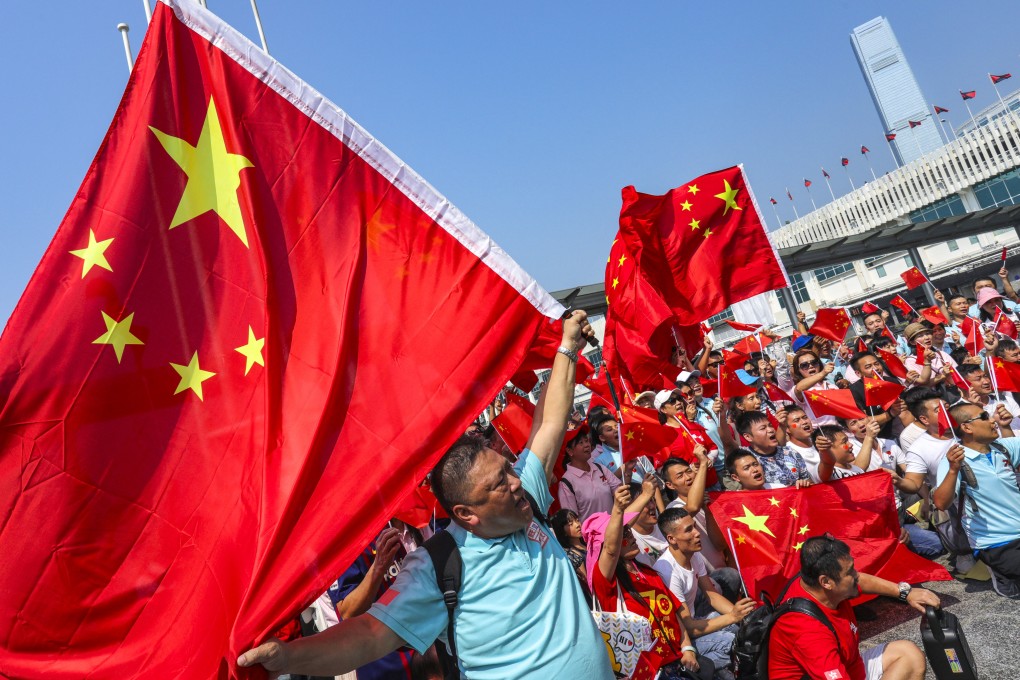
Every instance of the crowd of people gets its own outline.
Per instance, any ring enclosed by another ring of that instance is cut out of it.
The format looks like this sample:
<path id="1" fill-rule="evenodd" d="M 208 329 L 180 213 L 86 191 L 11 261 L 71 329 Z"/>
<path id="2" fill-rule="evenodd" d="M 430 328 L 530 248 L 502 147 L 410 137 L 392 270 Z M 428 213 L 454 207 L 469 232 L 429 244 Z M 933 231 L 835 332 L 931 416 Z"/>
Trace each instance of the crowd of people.
<path id="1" fill-rule="evenodd" d="M 703 428 L 706 438 L 689 453 L 669 455 L 653 470 L 647 460 L 624 457 L 618 413 L 601 405 L 580 416 L 574 405 L 576 356 L 593 334 L 583 311 L 564 320 L 563 341 L 536 407 L 531 434 L 522 451 L 510 450 L 489 422 L 475 422 L 442 458 L 430 477 L 431 489 L 448 520 L 434 521 L 420 531 L 395 519 L 311 608 L 309 635 L 271 640 L 240 656 L 240 666 L 264 665 L 274 678 L 286 674 L 367 678 L 451 677 L 486 678 L 614 678 L 624 669 L 600 621 L 626 626 L 646 621 L 652 641 L 627 674 L 637 678 L 739 678 L 731 652 L 741 624 L 759 605 L 746 595 L 737 564 L 713 516 L 710 494 L 825 484 L 874 470 L 890 475 L 901 526 L 899 541 L 927 559 L 943 556 L 959 576 L 983 563 L 999 596 L 1020 600 L 1020 437 L 1020 408 L 1007 364 L 1020 365 L 1020 349 L 1002 318 L 1020 326 L 1018 299 L 1003 270 L 1004 292 L 989 277 L 974 281 L 972 295 L 936 295 L 946 323 L 914 317 L 898 334 L 889 327 L 890 313 L 871 308 L 858 319 L 862 331 L 840 343 L 811 333 L 803 321 L 789 340 L 763 328 L 758 350 L 735 360 L 707 339 L 698 355 L 676 354 L 675 387 L 633 394 L 633 405 L 656 411 L 663 426 Z M 804 540 L 799 573 L 787 593 L 816 603 L 825 620 L 794 613 L 777 620 L 768 642 L 768 678 L 921 679 L 926 659 L 915 644 L 902 640 L 862 651 L 851 599 L 865 592 L 899 599 L 920 611 L 940 601 L 931 591 L 857 572 L 847 544 L 827 534 Z M 845 418 L 813 413 L 810 395 L 817 390 L 849 389 L 863 417 Z M 745 395 L 724 400 L 705 396 L 729 367 L 749 389 Z M 442 533 L 448 534 L 461 563 L 458 581 L 443 581 L 447 564 L 431 544 Z M 880 406 L 869 404 L 864 383 L 877 380 L 903 388 L 899 396 Z"/>

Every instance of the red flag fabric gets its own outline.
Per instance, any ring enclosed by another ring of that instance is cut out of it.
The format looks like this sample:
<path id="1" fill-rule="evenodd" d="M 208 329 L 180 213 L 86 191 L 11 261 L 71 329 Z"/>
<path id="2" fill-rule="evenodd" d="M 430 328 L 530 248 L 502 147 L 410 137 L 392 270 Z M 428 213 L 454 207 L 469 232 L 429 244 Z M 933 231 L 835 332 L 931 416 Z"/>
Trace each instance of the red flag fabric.
<path id="1" fill-rule="evenodd" d="M 1015 364 L 1004 360 L 1000 358 L 996 358 L 992 361 L 988 362 L 987 369 L 995 390 L 1003 392 L 1013 392 L 1020 391 L 1020 364 Z"/>
<path id="2" fill-rule="evenodd" d="M 3 406 L 0 423 L 0 612 L 3 674 L 12 677 L 227 677 L 241 652 L 262 641 L 321 593 L 346 568 L 521 363 L 545 317 L 558 318 L 563 308 L 442 196 L 342 111 L 196 2 L 159 2 L 108 134 L 0 339 Z"/>
<path id="3" fill-rule="evenodd" d="M 787 279 L 752 199 L 741 169 L 734 167 L 701 176 L 660 196 L 639 193 L 632 187 L 624 188 L 619 233 L 635 263 L 651 286 L 672 311 L 680 325 L 695 325 L 735 303 L 763 292 L 788 286 Z"/>
<path id="4" fill-rule="evenodd" d="M 956 368 L 952 368 L 952 372 L 950 376 L 953 382 L 965 397 L 971 388 L 970 384 L 963 377 Z"/>
<path id="5" fill-rule="evenodd" d="M 596 393 L 593 393 L 590 399 L 588 409 L 589 413 L 593 408 L 600 407 L 604 407 L 615 417 L 617 416 L 617 412 L 613 403 L 609 400 Z"/>
<path id="6" fill-rule="evenodd" d="M 760 600 L 764 591 L 774 599 L 783 587 L 800 569 L 800 548 L 807 539 L 827 531 L 849 545 L 858 570 L 894 581 L 920 582 L 951 579 L 944 568 L 913 553 L 898 541 L 900 530 L 891 478 L 885 471 L 876 471 L 802 489 L 789 488 L 753 491 L 712 493 L 712 513 L 725 537 L 733 537 L 731 543 L 750 597 Z M 848 520 L 848 512 L 852 512 L 852 521 Z"/>
<path id="7" fill-rule="evenodd" d="M 1008 247 L 1003 246 L 1001 254 L 1001 259 L 1003 263 L 1004 265 L 1007 259 Z"/>
<path id="8" fill-rule="evenodd" d="M 949 109 L 935 105 L 934 110 L 936 114 L 945 113 L 949 112 Z"/>
<path id="9" fill-rule="evenodd" d="M 996 84 L 1004 80 L 1011 78 L 1011 74 L 1009 73 L 999 75 L 989 74 L 992 83 Z"/>
<path id="10" fill-rule="evenodd" d="M 792 201 L 794 200 L 791 192 L 787 189 L 786 193 L 790 201 Z"/>
<path id="11" fill-rule="evenodd" d="M 898 309 L 903 313 L 907 315 L 914 315 L 917 313 L 910 304 L 898 294 L 890 300 L 890 304 Z"/>
<path id="12" fill-rule="evenodd" d="M 419 529 L 429 524 L 433 517 L 438 518 L 446 518 L 447 514 L 441 507 L 427 483 L 422 483 L 411 491 L 403 500 L 403 504 L 394 511 L 393 516 L 409 525 Z"/>
<path id="13" fill-rule="evenodd" d="M 822 308 L 817 310 L 814 322 L 809 330 L 810 334 L 833 340 L 838 343 L 843 342 L 849 329 L 852 325 L 850 317 L 845 308 Z"/>
<path id="14" fill-rule="evenodd" d="M 764 381 L 765 389 L 769 399 L 774 402 L 781 401 L 794 403 L 795 401 L 793 397 L 779 387 L 774 383 L 768 381 Z"/>
<path id="15" fill-rule="evenodd" d="M 563 335 L 563 322 L 560 318 L 549 323 L 541 324 L 539 331 L 527 355 L 515 375 L 510 379 L 522 391 L 530 392 L 538 382 L 534 372 L 551 368 Z M 579 383 L 584 381 L 595 372 L 595 368 L 586 357 L 580 354 L 576 366 L 575 381 Z"/>
<path id="16" fill-rule="evenodd" d="M 946 432 L 952 433 L 953 437 L 957 437 L 955 429 L 957 425 L 947 410 L 943 401 L 941 399 L 938 404 L 937 423 L 938 433 L 940 437 L 944 436 Z"/>
<path id="17" fill-rule="evenodd" d="M 735 371 L 728 370 L 724 364 L 717 367 L 719 370 L 720 381 L 719 390 L 719 396 L 724 400 L 736 397 L 740 397 L 755 393 L 757 390 L 757 384 L 745 385 L 736 374 Z"/>
<path id="18" fill-rule="evenodd" d="M 858 352 L 865 352 L 869 350 L 868 346 L 863 337 L 857 337 L 857 343 L 856 348 Z"/>
<path id="19" fill-rule="evenodd" d="M 909 119 L 908 124 L 911 129 L 918 126 L 922 125 L 922 121 L 914 121 L 910 120 Z"/>
<path id="20" fill-rule="evenodd" d="M 863 378 L 864 384 L 865 404 L 868 406 L 879 406 L 886 408 L 898 399 L 904 389 L 902 385 L 898 383 L 880 379 L 866 377 Z"/>
<path id="21" fill-rule="evenodd" d="M 895 352 L 880 348 L 876 350 L 880 358 L 883 362 L 891 375 L 906 381 L 908 372 L 905 366 L 898 356 Z"/>
<path id="22" fill-rule="evenodd" d="M 807 189 L 808 188 L 811 186 L 812 182 L 809 180 L 805 178 L 804 181 L 804 185 Z"/>
<path id="23" fill-rule="evenodd" d="M 980 323 L 968 316 L 961 323 L 961 328 L 964 332 L 965 336 L 965 346 L 969 354 L 973 356 L 979 356 L 980 352 L 984 346 L 984 339 Z"/>
<path id="24" fill-rule="evenodd" d="M 867 314 L 871 314 L 880 312 L 880 308 L 875 305 L 870 301 L 866 301 L 861 308 L 862 313 Z"/>
<path id="25" fill-rule="evenodd" d="M 815 416 L 828 415 L 845 418 L 860 418 L 865 417 L 865 413 L 860 410 L 855 401 L 852 392 L 848 389 L 829 389 L 825 390 L 808 390 L 805 394 L 808 403 Z"/>
<path id="26" fill-rule="evenodd" d="M 634 460 L 642 456 L 649 456 L 656 465 L 661 464 L 663 457 L 663 450 L 673 444 L 679 434 L 679 429 L 660 424 L 657 410 L 631 406 L 623 406 L 619 433 L 621 447 L 620 451 L 624 461 Z"/>
<path id="27" fill-rule="evenodd" d="M 994 329 L 995 333 L 1000 333 L 1014 340 L 1018 340 L 1018 330 L 1016 325 L 1009 317 L 1004 314 L 1000 310 L 997 317 Z"/>
<path id="28" fill-rule="evenodd" d="M 612 399 L 612 394 L 608 382 L 608 369 L 604 366 L 599 370 L 597 375 L 590 376 L 581 383 L 594 393 L 600 395 L 606 399 Z"/>
<path id="29" fill-rule="evenodd" d="M 841 157 L 841 165 L 845 167 L 849 165 L 849 159 L 845 157 Z"/>
<path id="30" fill-rule="evenodd" d="M 669 447 L 660 453 L 661 459 L 654 461 L 657 468 L 661 466 L 669 456 L 676 456 L 693 464 L 698 461 L 694 451 L 695 447 L 700 444 L 710 451 L 718 448 L 703 426 L 681 418 L 681 425 L 677 437 Z M 706 476 L 706 487 L 712 487 L 718 482 L 718 476 L 713 466 L 709 465 Z M 721 451 L 717 455 L 724 455 Z"/>
<path id="31" fill-rule="evenodd" d="M 869 151 L 868 147 L 862 145 L 861 150 L 861 154 L 863 155 L 869 153 Z M 893 138 L 895 138 L 895 135 L 892 135 Z M 887 137 L 888 139 L 888 134 Z"/>
<path id="32" fill-rule="evenodd" d="M 749 356 L 751 353 L 764 351 L 762 349 L 772 344 L 773 340 L 766 336 L 759 334 L 753 334 L 745 337 L 734 344 L 733 349 L 736 351 Z"/>
<path id="33" fill-rule="evenodd" d="M 965 101 L 971 99 L 975 98 L 976 94 L 975 89 L 970 91 L 960 91 L 961 98 Z"/>
<path id="34" fill-rule="evenodd" d="M 770 200 L 771 204 L 776 205 L 777 203 L 776 199 L 773 198 L 775 197 L 770 197 Z"/>
<path id="35" fill-rule="evenodd" d="M 928 282 L 927 277 L 915 266 L 900 274 L 907 286 L 908 290 L 911 290 L 920 286 Z"/>
<path id="36" fill-rule="evenodd" d="M 886 132 L 885 137 L 888 142 L 894 141 L 896 138 L 896 134 L 894 133 L 887 133 Z"/>
<path id="37" fill-rule="evenodd" d="M 762 324 L 752 324 L 737 322 L 729 320 L 725 320 L 725 323 L 735 330 L 739 331 L 752 332 L 759 330 L 762 326 Z"/>
<path id="38" fill-rule="evenodd" d="M 491 421 L 497 432 L 512 452 L 518 454 L 524 449 L 532 429 L 535 407 L 530 400 L 512 392 L 507 392 L 506 397 L 507 401 L 502 411 Z"/>
<path id="39" fill-rule="evenodd" d="M 938 305 L 935 305 L 930 307 L 922 309 L 920 312 L 921 316 L 933 324 L 941 324 L 948 325 L 949 322 Z"/>
<path id="40" fill-rule="evenodd" d="M 826 172 L 824 168 L 821 168 L 821 172 L 822 172 L 824 178 L 829 179 L 830 179 L 830 175 Z"/>
<path id="41" fill-rule="evenodd" d="M 749 359 L 748 353 L 740 351 L 732 351 L 725 349 L 721 350 L 725 365 L 728 370 L 733 371 L 744 368 L 745 365 Z"/>
<path id="42" fill-rule="evenodd" d="M 718 394 L 718 380 L 715 380 L 703 377 L 698 379 L 702 386 L 703 394 L 704 398 L 714 399 Z"/>

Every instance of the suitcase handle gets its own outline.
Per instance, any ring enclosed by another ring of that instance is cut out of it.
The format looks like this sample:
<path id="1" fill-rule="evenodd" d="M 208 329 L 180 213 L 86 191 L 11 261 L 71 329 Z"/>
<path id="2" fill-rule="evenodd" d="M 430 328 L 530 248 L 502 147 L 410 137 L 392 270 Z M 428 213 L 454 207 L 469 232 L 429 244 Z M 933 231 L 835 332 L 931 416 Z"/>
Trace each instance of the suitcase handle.
<path id="1" fill-rule="evenodd" d="M 944 642 L 945 637 L 942 622 L 942 612 L 941 608 L 937 608 L 930 605 L 925 605 L 925 613 L 931 632 L 938 642 Z"/>

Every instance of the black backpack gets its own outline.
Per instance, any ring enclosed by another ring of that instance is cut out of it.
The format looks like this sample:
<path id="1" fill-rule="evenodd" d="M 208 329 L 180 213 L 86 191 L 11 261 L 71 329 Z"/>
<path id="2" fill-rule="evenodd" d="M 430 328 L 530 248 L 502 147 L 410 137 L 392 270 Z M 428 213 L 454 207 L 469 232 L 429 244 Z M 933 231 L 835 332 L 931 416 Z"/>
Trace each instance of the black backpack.
<path id="1" fill-rule="evenodd" d="M 805 614 L 823 623 L 832 633 L 836 640 L 837 649 L 841 652 L 838 636 L 832 623 L 816 603 L 810 599 L 799 597 L 782 600 L 795 579 L 800 578 L 798 573 L 786 584 L 774 604 L 767 593 L 762 593 L 763 604 L 748 615 L 740 624 L 736 634 L 731 654 L 735 677 L 739 680 L 768 680 L 768 649 L 771 630 L 780 617 L 791 612 Z"/>
<path id="2" fill-rule="evenodd" d="M 448 650 L 438 643 L 435 646 L 446 680 L 459 680 L 461 676 L 459 669 L 454 634 L 454 614 L 458 601 L 458 594 L 462 584 L 463 564 L 459 550 L 452 535 L 446 530 L 440 531 L 424 542 L 424 547 L 433 563 L 437 584 L 442 595 L 448 612 L 448 624 L 447 628 Z M 525 490 L 524 493 L 532 509 L 534 518 L 544 525 L 549 526 L 548 518 L 541 511 L 533 496 Z"/>

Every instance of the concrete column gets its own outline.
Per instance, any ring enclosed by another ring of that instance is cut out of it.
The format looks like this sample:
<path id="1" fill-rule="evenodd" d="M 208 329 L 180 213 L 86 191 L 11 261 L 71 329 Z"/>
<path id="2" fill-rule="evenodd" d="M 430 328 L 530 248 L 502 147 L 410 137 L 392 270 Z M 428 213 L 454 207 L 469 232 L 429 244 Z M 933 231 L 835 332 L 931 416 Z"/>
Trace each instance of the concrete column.
<path id="1" fill-rule="evenodd" d="M 923 275 L 930 280 L 930 278 L 923 259 L 919 251 L 916 247 L 912 247 L 907 250 L 914 264 Z M 927 301 L 928 300 L 929 306 L 933 306 L 937 304 L 933 292 L 933 285 L 927 284 L 923 287 Z"/>
<path id="2" fill-rule="evenodd" d="M 798 325 L 797 312 L 799 309 L 792 291 L 789 287 L 784 287 L 777 291 L 783 299 L 791 326 L 793 330 L 798 330 Z"/>

